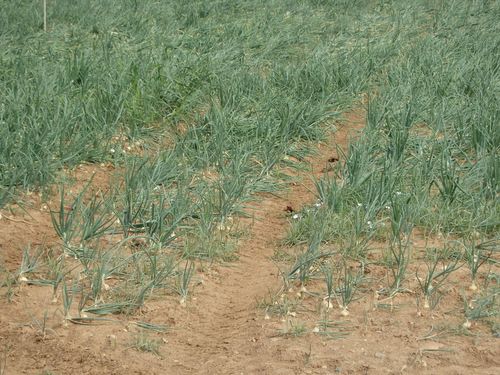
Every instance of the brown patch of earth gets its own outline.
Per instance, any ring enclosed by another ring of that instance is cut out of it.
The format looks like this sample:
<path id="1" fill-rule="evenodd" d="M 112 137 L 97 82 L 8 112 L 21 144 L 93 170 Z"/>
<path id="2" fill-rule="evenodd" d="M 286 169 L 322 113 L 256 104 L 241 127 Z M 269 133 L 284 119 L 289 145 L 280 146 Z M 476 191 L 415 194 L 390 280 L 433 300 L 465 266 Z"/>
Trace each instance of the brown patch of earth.
<path id="1" fill-rule="evenodd" d="M 468 276 L 464 268 L 454 276 L 455 285 L 432 314 L 419 308 L 414 295 L 401 293 L 390 299 L 375 293 L 381 286 L 377 285 L 363 298 L 349 305 L 350 316 L 343 317 L 338 308 L 331 309 L 326 320 L 333 324 L 328 330 L 348 333 L 345 337 L 334 340 L 314 332 L 325 311 L 318 302 L 304 297 L 298 287 L 275 296 L 282 285 L 278 269 L 272 260 L 288 227 L 287 215 L 315 199 L 306 187 L 312 188 L 311 182 L 305 177 L 302 184 L 294 185 L 285 197 L 262 196 L 253 212 L 260 220 L 241 219 L 250 227 L 250 234 L 239 243 L 239 260 L 228 265 L 202 266 L 195 278 L 201 282 L 185 305 L 178 298 L 166 296 L 147 300 L 143 308 L 132 316 L 120 317 L 121 322 L 98 325 L 64 325 L 59 303 L 52 303 L 52 288 L 25 284 L 6 299 L 4 287 L 0 304 L 0 374 L 296 374 L 466 374 L 497 374 L 500 368 L 498 341 L 485 324 L 474 322 L 467 335 L 458 333 L 463 322 L 453 311 L 460 308 L 460 287 L 466 288 Z M 5 255 L 4 268 L 12 272 L 19 269 L 22 256 L 20 248 L 30 243 L 32 247 L 56 240 L 47 206 L 36 196 L 26 197 L 32 206 L 29 216 L 20 211 L 2 211 L 3 218 L 0 222 L 0 245 Z M 328 162 L 334 163 L 340 156 L 331 145 L 321 145 L 318 156 L 310 160 L 313 176 L 320 176 Z M 352 131 L 363 127 L 363 114 L 348 116 L 346 123 L 335 134 L 336 143 L 345 147 Z M 83 180 L 96 171 L 96 182 L 105 185 L 107 166 L 97 168 L 81 167 L 76 177 Z M 143 332 L 145 340 L 159 348 L 160 356 L 138 351 L 129 344 L 142 337 L 136 332 Z M 139 330 L 134 320 L 167 325 L 174 329 L 162 334 Z M 264 302 L 284 309 L 284 315 L 265 315 Z M 384 269 L 373 266 L 369 271 L 374 276 L 384 278 Z M 42 334 L 33 317 L 43 326 L 46 315 L 46 333 Z M 416 281 L 411 278 L 408 289 L 417 290 Z M 284 308 L 285 301 L 295 304 L 295 308 Z M 416 272 L 416 263 L 409 272 Z"/>

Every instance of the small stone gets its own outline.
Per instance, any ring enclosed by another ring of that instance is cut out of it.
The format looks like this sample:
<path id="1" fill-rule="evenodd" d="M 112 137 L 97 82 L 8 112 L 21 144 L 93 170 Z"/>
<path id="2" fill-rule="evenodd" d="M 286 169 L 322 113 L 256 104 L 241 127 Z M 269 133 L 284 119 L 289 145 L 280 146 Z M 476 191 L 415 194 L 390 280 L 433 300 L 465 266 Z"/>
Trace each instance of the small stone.
<path id="1" fill-rule="evenodd" d="M 387 356 L 385 354 L 378 352 L 373 355 L 377 358 L 381 359 L 385 359 Z"/>
<path id="2" fill-rule="evenodd" d="M 500 332 L 498 332 L 492 335 L 494 338 L 500 338 Z"/>

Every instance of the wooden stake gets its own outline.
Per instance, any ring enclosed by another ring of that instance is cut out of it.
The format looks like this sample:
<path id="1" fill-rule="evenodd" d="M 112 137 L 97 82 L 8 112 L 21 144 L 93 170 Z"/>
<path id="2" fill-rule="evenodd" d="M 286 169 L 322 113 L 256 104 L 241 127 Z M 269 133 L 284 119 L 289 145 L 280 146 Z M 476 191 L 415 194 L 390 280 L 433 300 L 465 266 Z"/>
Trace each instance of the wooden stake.
<path id="1" fill-rule="evenodd" d="M 46 0 L 43 0 L 43 8 L 44 24 L 44 32 L 48 31 L 47 30 L 46 17 Z"/>

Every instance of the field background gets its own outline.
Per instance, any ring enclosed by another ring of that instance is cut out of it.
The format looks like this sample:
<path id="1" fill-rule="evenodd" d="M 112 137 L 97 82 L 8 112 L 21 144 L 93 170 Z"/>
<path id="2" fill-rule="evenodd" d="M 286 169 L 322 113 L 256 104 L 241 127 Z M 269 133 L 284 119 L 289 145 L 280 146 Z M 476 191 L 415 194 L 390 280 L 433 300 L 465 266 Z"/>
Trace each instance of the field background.
<path id="1" fill-rule="evenodd" d="M 404 0 L 398 1 L 314 0 L 125 1 L 47 0 L 47 28 L 44 32 L 43 1 L 0 1 L 0 374 L 130 373 L 297 374 L 384 374 L 388 373 L 495 374 L 499 371 L 500 277 L 500 1 Z"/>

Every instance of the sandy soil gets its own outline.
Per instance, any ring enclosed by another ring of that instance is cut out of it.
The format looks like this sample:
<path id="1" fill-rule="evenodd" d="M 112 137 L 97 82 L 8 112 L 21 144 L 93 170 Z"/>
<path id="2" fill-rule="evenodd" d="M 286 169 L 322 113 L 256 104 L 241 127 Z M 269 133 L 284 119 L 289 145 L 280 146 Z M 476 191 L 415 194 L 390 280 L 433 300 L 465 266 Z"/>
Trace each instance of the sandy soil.
<path id="1" fill-rule="evenodd" d="M 198 271 L 196 278 L 201 282 L 185 305 L 179 303 L 179 298 L 170 296 L 147 301 L 143 309 L 132 316 L 119 317 L 123 322 L 98 325 L 62 325 L 62 315 L 56 312 L 59 303 L 52 303 L 52 289 L 28 284 L 15 289 L 9 301 L 3 296 L 0 301 L 0 374 L 301 374 L 500 374 L 500 340 L 492 336 L 490 327 L 482 323 L 473 322 L 468 334 L 456 334 L 464 320 L 452 310 L 460 308 L 461 289 L 466 289 L 469 280 L 466 268 L 455 272 L 455 285 L 432 314 L 419 308 L 414 295 L 402 293 L 387 301 L 375 292 L 380 287 L 376 282 L 367 296 L 349 305 L 350 316 L 342 317 L 338 308 L 331 310 L 328 320 L 338 322 L 343 330 L 349 333 L 345 338 L 333 340 L 312 331 L 324 313 L 318 303 L 302 296 L 298 286 L 277 297 L 278 306 L 284 295 L 297 306 L 284 316 L 265 314 L 264 298 L 269 304 L 281 286 L 278 269 L 271 258 L 281 248 L 280 243 L 287 229 L 287 206 L 297 209 L 315 199 L 302 184 L 295 184 L 283 198 L 263 195 L 254 212 L 261 220 L 241 220 L 249 229 L 249 233 L 239 245 L 239 260 L 227 265 L 209 265 Z M 12 271 L 19 269 L 22 256 L 20 248 L 29 242 L 34 246 L 56 240 L 47 209 L 35 194 L 26 198 L 43 210 L 30 210 L 31 217 L 18 210 L 13 212 L 3 210 L 0 222 L 0 246 L 5 254 L 5 268 Z M 174 329 L 163 333 L 149 333 L 148 339 L 160 342 L 160 356 L 127 347 L 138 327 L 129 322 L 138 320 L 168 325 Z M 351 115 L 335 135 L 338 143 L 345 145 L 351 131 L 363 126 L 362 116 Z M 329 157 L 337 157 L 331 146 L 322 145 L 318 156 L 310 160 L 315 175 L 321 174 Z M 48 332 L 43 337 L 27 310 L 41 322 L 46 311 Z M 108 169 L 99 166 L 95 184 L 105 183 Z M 384 277 L 384 269 L 374 266 L 364 271 L 375 277 Z M 292 327 L 303 327 L 305 331 L 296 336 L 279 331 Z M 76 178 L 83 179 L 93 171 L 90 167 L 82 167 Z M 416 287 L 416 280 L 408 280 L 410 290 Z"/>

